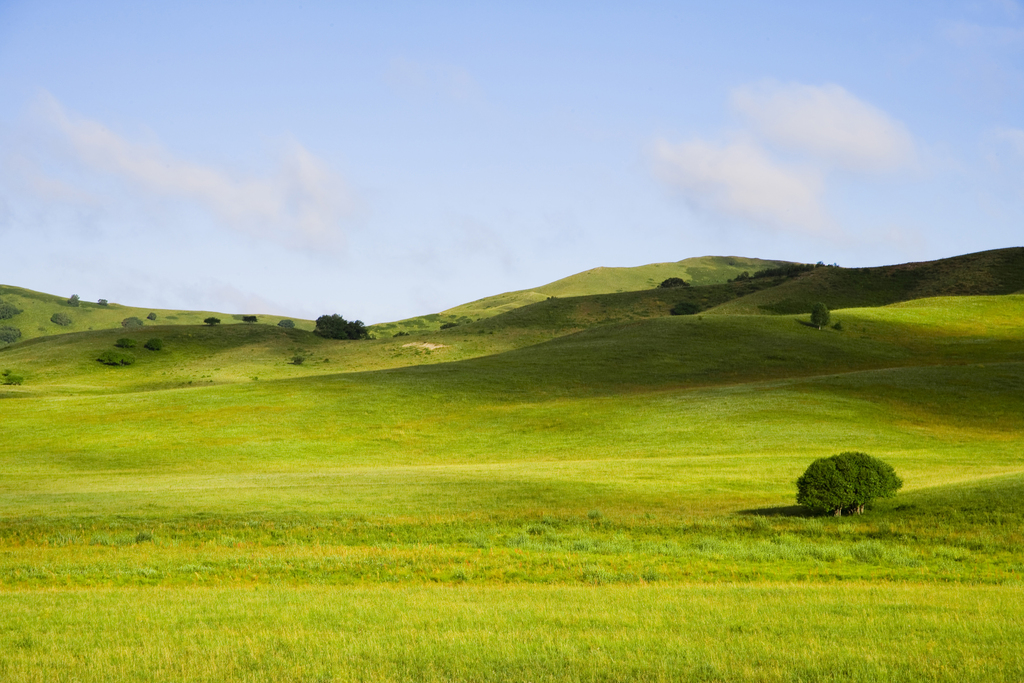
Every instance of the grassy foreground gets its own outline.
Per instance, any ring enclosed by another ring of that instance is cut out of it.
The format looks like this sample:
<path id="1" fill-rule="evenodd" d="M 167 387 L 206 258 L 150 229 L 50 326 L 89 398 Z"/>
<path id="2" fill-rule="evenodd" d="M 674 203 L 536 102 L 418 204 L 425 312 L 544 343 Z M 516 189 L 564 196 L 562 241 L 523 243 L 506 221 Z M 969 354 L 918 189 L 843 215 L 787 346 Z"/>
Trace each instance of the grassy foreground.
<path id="1" fill-rule="evenodd" d="M 4 628 L 0 636 L 0 676 L 9 681 L 110 681 L 114 680 L 235 681 L 680 681 L 1017 681 L 1024 675 L 1024 655 L 1018 645 L 1024 638 L 1024 592 L 1019 588 L 970 588 L 928 585 L 840 585 L 827 588 L 787 585 L 742 586 L 721 584 L 662 587 L 432 588 L 428 587 L 196 589 L 23 593 L 6 593 L 0 607 Z"/>
<path id="2" fill-rule="evenodd" d="M 1024 623 L 1024 296 L 958 297 L 834 312 L 843 329 L 812 330 L 800 316 L 650 316 L 649 300 L 626 293 L 598 300 L 546 303 L 422 338 L 443 347 L 406 346 L 406 338 L 338 343 L 270 326 L 159 327 L 166 346 L 127 367 L 106 367 L 94 358 L 125 332 L 96 330 L 25 342 L 0 350 L 0 364 L 26 376 L 24 386 L 0 387 L 0 680 L 467 680 L 855 680 L 1019 680 L 1024 673 L 1019 647 Z M 893 464 L 907 483 L 903 492 L 859 517 L 807 518 L 793 505 L 794 481 L 812 459 L 844 450 L 864 450 Z M 588 305 L 606 305 L 631 314 L 603 326 Z"/>

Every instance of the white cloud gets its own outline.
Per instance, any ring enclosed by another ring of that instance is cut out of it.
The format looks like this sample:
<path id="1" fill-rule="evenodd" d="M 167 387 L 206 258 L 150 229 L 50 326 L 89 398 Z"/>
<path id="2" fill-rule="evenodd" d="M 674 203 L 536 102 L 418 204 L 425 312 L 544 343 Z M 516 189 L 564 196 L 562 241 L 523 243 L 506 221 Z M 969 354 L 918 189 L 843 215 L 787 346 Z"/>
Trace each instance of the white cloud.
<path id="1" fill-rule="evenodd" d="M 754 86 L 746 86 L 735 89 L 732 94 L 732 104 L 747 120 L 755 133 L 762 139 L 786 151 L 807 154 L 826 164 L 859 171 L 889 171 L 912 166 L 916 159 L 914 142 L 904 126 L 879 109 L 855 97 L 838 85 L 828 84 L 821 86 L 794 84 L 784 85 L 769 82 Z"/>
<path id="2" fill-rule="evenodd" d="M 758 145 L 748 142 L 739 142 L 718 146 L 699 140 L 676 145 L 663 141 L 656 142 L 654 153 L 659 175 L 696 207 L 720 212 L 730 216 L 769 225 L 777 229 L 819 233 L 833 224 L 821 204 L 822 182 L 820 175 L 812 170 L 791 168 L 775 163 Z"/>
<path id="3" fill-rule="evenodd" d="M 141 144 L 120 136 L 98 122 L 78 117 L 68 112 L 51 96 L 45 95 L 37 106 L 40 119 L 59 135 L 57 157 L 28 161 L 35 169 L 26 176 L 29 185 L 42 199 L 87 204 L 99 201 L 89 191 L 89 178 L 99 176 L 116 179 L 157 199 L 179 201 L 205 208 L 227 226 L 259 238 L 269 238 L 293 247 L 321 249 L 339 246 L 343 237 L 342 224 L 353 212 L 354 201 L 344 182 L 321 161 L 296 142 L 287 145 L 276 171 L 264 177 L 239 177 L 220 169 L 179 158 L 158 144 Z M 76 164 L 84 174 L 83 188 L 41 170 L 65 167 L 70 162 Z"/>

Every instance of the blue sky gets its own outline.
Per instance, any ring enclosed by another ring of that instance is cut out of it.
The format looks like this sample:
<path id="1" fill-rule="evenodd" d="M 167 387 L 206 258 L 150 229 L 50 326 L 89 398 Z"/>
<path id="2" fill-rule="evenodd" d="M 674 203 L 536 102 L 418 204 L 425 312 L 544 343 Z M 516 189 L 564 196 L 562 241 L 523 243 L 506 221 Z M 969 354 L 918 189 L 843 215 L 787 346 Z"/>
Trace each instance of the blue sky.
<path id="1" fill-rule="evenodd" d="M 416 3 L 20 2 L 0 2 L 0 283 L 139 306 L 314 317 L 332 312 L 374 323 L 434 312 L 491 294 L 536 286 L 595 266 L 637 266 L 713 253 L 869 267 L 1024 244 L 1024 7 L 1012 0 L 945 2 L 635 2 Z"/>

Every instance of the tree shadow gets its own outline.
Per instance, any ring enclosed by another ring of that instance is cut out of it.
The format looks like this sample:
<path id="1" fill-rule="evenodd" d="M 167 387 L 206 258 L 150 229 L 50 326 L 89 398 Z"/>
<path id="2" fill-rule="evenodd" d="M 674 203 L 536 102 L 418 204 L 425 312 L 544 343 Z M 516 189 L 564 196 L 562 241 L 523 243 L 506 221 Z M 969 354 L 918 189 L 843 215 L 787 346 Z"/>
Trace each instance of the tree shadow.
<path id="1" fill-rule="evenodd" d="M 741 510 L 736 514 L 752 516 L 779 517 L 811 517 L 815 515 L 807 508 L 799 505 L 791 505 L 789 506 L 778 506 L 762 508 Z"/>

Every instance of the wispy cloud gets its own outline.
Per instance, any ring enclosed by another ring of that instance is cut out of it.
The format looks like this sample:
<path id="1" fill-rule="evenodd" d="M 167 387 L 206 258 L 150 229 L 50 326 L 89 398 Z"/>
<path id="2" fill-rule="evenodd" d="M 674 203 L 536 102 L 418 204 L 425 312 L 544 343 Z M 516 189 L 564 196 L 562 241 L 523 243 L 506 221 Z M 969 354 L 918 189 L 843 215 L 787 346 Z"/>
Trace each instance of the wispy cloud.
<path id="1" fill-rule="evenodd" d="M 814 171 L 789 168 L 775 162 L 757 145 L 749 142 L 736 142 L 718 146 L 699 139 L 676 145 L 663 141 L 657 142 L 655 148 L 658 175 L 681 193 L 693 205 L 699 209 L 716 211 L 734 217 L 766 224 L 776 229 L 816 232 L 828 227 L 831 222 L 821 204 L 822 180 Z"/>
<path id="2" fill-rule="evenodd" d="M 735 89 L 732 94 L 732 104 L 761 139 L 786 151 L 801 153 L 815 158 L 818 162 L 861 171 L 888 171 L 913 166 L 916 154 L 913 140 L 903 125 L 879 109 L 855 97 L 839 85 L 829 84 L 818 86 L 766 82 L 755 86 L 746 86 Z"/>
<path id="3" fill-rule="evenodd" d="M 654 146 L 655 173 L 692 205 L 774 230 L 839 236 L 840 225 L 829 213 L 825 200 L 830 174 L 839 169 L 867 174 L 888 173 L 915 167 L 917 154 L 913 138 L 901 123 L 837 85 L 828 84 L 819 86 L 766 82 L 734 89 L 730 102 L 744 124 L 740 130 L 731 132 L 724 144 L 698 139 L 676 144 L 660 139 Z"/>
<path id="4" fill-rule="evenodd" d="M 140 143 L 121 136 L 99 122 L 70 113 L 53 97 L 45 93 L 35 105 L 36 120 L 54 136 L 57 144 L 26 149 L 23 144 L 20 156 L 9 163 L 22 167 L 27 188 L 44 201 L 83 205 L 117 202 L 109 196 L 100 197 L 91 189 L 97 179 L 118 181 L 153 198 L 198 207 L 210 212 L 221 224 L 254 237 L 270 239 L 296 248 L 334 248 L 342 243 L 344 220 L 354 212 L 354 200 L 344 181 L 323 162 L 295 141 L 285 146 L 276 169 L 261 177 L 247 177 L 178 157 L 158 143 Z M 74 166 L 76 173 L 63 172 Z"/>

